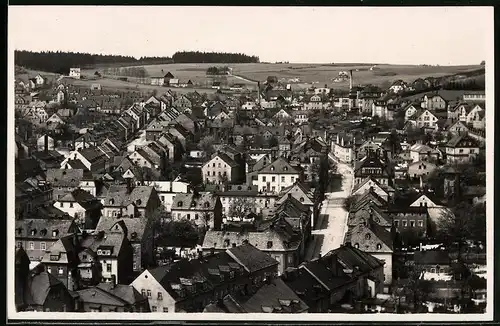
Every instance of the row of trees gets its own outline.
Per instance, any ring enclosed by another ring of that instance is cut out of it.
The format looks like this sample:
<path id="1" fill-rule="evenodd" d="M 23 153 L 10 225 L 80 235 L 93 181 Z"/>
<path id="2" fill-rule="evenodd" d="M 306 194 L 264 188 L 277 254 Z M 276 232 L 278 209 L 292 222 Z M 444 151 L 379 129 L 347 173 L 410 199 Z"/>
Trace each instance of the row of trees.
<path id="1" fill-rule="evenodd" d="M 181 52 L 177 52 L 172 56 L 173 62 L 178 63 L 259 63 L 259 57 L 255 56 L 251 56 L 241 53 L 212 52 L 188 51 L 183 51 Z"/>
<path id="2" fill-rule="evenodd" d="M 213 67 L 209 67 L 206 72 L 207 75 L 225 75 L 229 74 L 230 70 L 230 68 L 226 66 L 222 67 L 211 66 Z"/>
<path id="3" fill-rule="evenodd" d="M 148 74 L 147 70 L 143 67 L 138 66 L 140 67 L 122 67 L 124 68 L 116 67 L 112 67 L 104 69 L 103 72 L 104 75 L 125 76 L 131 77 L 144 78 L 148 76 Z"/>

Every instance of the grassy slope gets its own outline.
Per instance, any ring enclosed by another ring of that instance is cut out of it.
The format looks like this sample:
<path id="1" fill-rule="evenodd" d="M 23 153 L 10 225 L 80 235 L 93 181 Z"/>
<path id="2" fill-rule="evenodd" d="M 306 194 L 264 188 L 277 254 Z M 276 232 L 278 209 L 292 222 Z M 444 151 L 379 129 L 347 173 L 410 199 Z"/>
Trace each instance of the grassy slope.
<path id="1" fill-rule="evenodd" d="M 317 86 L 325 86 L 340 89 L 349 87 L 349 81 L 338 83 L 332 81 L 340 71 L 353 70 L 354 84 L 373 84 L 380 85 L 384 83 L 391 83 L 398 79 L 410 82 L 418 78 L 445 76 L 477 69 L 481 66 L 441 66 L 379 65 L 377 70 L 369 71 L 369 65 L 357 64 L 279 64 L 252 63 L 248 64 L 229 64 L 233 69 L 233 76 L 226 77 L 229 85 L 236 83 L 244 83 L 250 88 L 255 88 L 255 82 L 242 79 L 237 76 L 255 80 L 264 81 L 269 76 L 275 76 L 287 80 L 291 78 L 300 78 L 301 83 L 293 86 L 297 88 L 310 87 L 312 83 Z M 150 76 L 160 76 L 163 68 L 163 74 L 170 72 L 183 83 L 190 79 L 199 87 L 187 89 L 173 88 L 179 92 L 189 92 L 195 89 L 202 92 L 215 92 L 209 88 L 213 80 L 205 74 L 207 68 L 217 64 L 165 64 L 163 65 L 147 65 L 143 66 Z M 134 78 L 129 78 L 129 82 L 120 81 L 112 78 L 104 78 L 97 80 L 85 80 L 73 81 L 76 85 L 89 86 L 93 83 L 99 83 L 104 87 L 114 89 L 123 89 L 150 91 L 155 90 L 161 91 L 168 88 L 135 83 Z M 82 70 L 82 75 L 92 79 L 96 69 Z M 34 77 L 39 71 L 28 71 L 28 74 L 20 75 L 26 77 Z M 42 75 L 51 75 L 55 77 L 55 74 L 41 72 Z M 102 71 L 102 67 L 96 70 Z"/>
<path id="2" fill-rule="evenodd" d="M 254 80 L 264 81 L 270 75 L 287 79 L 299 77 L 303 85 L 297 86 L 308 87 L 313 83 L 319 86 L 327 85 L 334 88 L 345 88 L 349 87 L 349 82 L 335 83 L 331 80 L 337 77 L 339 72 L 353 69 L 354 84 L 380 84 L 400 79 L 409 82 L 419 78 L 444 76 L 477 69 L 480 66 L 442 66 L 438 67 L 432 66 L 390 65 L 379 65 L 377 70 L 370 71 L 368 65 L 341 64 L 337 65 L 325 64 L 254 64 L 227 64 L 234 69 L 232 74 Z M 167 64 L 163 65 L 149 65 L 143 66 L 150 76 L 160 76 L 163 68 L 164 75 L 170 71 L 175 77 L 183 81 L 190 79 L 195 83 L 202 85 L 207 85 L 212 82 L 205 74 L 207 68 L 217 64 Z M 255 84 L 251 82 L 246 82 L 234 76 L 228 76 L 228 83 L 242 82 L 251 85 Z M 93 74 L 95 70 L 89 70 L 84 73 Z"/>

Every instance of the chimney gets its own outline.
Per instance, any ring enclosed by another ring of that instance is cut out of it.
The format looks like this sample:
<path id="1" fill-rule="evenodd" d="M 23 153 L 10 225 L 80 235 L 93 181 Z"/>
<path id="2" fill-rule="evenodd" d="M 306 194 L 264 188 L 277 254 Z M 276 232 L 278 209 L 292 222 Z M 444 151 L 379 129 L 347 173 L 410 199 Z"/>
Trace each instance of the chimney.
<path id="1" fill-rule="evenodd" d="M 115 288 L 116 286 L 116 275 L 111 275 L 111 278 L 112 288 Z"/>
<path id="2" fill-rule="evenodd" d="M 350 90 L 352 89 L 353 85 L 353 75 L 352 70 L 349 71 L 350 85 Z"/>
<path id="3" fill-rule="evenodd" d="M 291 199 L 292 198 L 292 194 L 290 193 L 288 193 L 288 199 Z"/>
<path id="4" fill-rule="evenodd" d="M 48 151 L 48 136 L 46 133 L 44 136 L 44 152 L 47 153 Z"/>

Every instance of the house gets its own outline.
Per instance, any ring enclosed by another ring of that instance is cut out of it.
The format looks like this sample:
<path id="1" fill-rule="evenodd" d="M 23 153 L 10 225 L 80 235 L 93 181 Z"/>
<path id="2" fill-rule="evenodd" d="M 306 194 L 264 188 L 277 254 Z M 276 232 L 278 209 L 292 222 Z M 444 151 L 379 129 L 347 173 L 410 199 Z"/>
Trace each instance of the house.
<path id="1" fill-rule="evenodd" d="M 421 112 L 422 113 L 418 112 L 415 117 L 416 123 L 417 128 L 423 128 L 427 129 L 436 130 L 438 121 L 438 117 L 434 114 L 428 109 L 426 109 Z"/>
<path id="2" fill-rule="evenodd" d="M 292 116 L 295 123 L 299 124 L 303 124 L 308 122 L 309 120 L 309 116 L 308 111 L 296 110 L 297 111 L 292 111 Z"/>
<path id="3" fill-rule="evenodd" d="M 77 259 L 77 243 L 78 239 L 76 234 L 62 237 L 44 251 L 44 253 L 41 259 L 41 264 L 45 269 L 45 271 L 55 277 L 64 284 L 65 287 L 72 291 L 76 290 L 79 287 L 76 269 Z"/>
<path id="4" fill-rule="evenodd" d="M 95 197 L 86 191 L 78 188 L 59 198 L 54 202 L 53 206 L 68 214 L 75 219 L 75 223 L 82 229 L 89 230 L 94 230 L 99 220 L 101 213 L 101 202 Z"/>
<path id="5" fill-rule="evenodd" d="M 63 125 L 65 124 L 65 121 L 56 113 L 55 113 L 49 117 L 45 122 L 48 127 L 51 127 Z"/>
<path id="6" fill-rule="evenodd" d="M 411 178 L 417 178 L 426 177 L 433 173 L 437 168 L 437 165 L 431 162 L 427 161 L 418 161 L 412 163 L 408 165 L 408 176 Z"/>
<path id="7" fill-rule="evenodd" d="M 225 249 L 220 253 L 208 254 L 201 258 L 189 260 L 182 259 L 170 265 L 146 270 L 135 279 L 131 284 L 134 288 L 148 298 L 151 311 L 168 313 L 183 312 L 201 312 L 209 303 L 222 299 L 229 294 L 249 294 L 253 293 L 264 284 L 266 277 L 270 277 L 276 274 L 277 262 L 269 256 L 250 245 L 246 244 Z"/>
<path id="8" fill-rule="evenodd" d="M 70 68 L 69 75 L 70 78 L 79 79 L 81 78 L 81 69 L 79 68 Z"/>
<path id="9" fill-rule="evenodd" d="M 182 111 L 182 110 L 187 109 L 191 109 L 193 105 L 190 99 L 184 95 L 183 95 L 178 98 L 172 103 L 173 107 L 174 107 Z"/>
<path id="10" fill-rule="evenodd" d="M 40 151 L 51 151 L 55 150 L 55 142 L 54 138 L 48 135 L 49 134 L 45 134 L 43 135 L 37 139 L 37 150 Z"/>
<path id="11" fill-rule="evenodd" d="M 421 161 L 435 162 L 439 159 L 441 154 L 439 150 L 434 149 L 426 145 L 422 144 L 415 144 L 410 147 L 409 153 L 410 151 L 410 156 L 413 162 L 413 163 Z"/>
<path id="12" fill-rule="evenodd" d="M 343 133 L 338 133 L 335 140 L 332 144 L 333 150 L 332 148 L 333 153 L 338 160 L 345 163 L 351 164 L 355 158 L 354 155 L 355 153 L 354 148 L 356 141 L 355 136 L 349 134 Z"/>
<path id="13" fill-rule="evenodd" d="M 304 102 L 303 106 L 303 110 L 305 111 L 312 110 L 327 110 L 331 108 L 331 104 L 326 98 L 321 95 L 312 95 L 308 100 Z"/>
<path id="14" fill-rule="evenodd" d="M 203 227 L 207 227 L 212 230 L 220 230 L 222 225 L 222 206 L 219 196 L 209 193 L 204 194 L 177 194 L 174 198 L 171 209 L 172 219 L 177 220 L 183 220 L 185 219 L 193 221 L 198 226 Z"/>
<path id="15" fill-rule="evenodd" d="M 102 89 L 101 84 L 96 83 L 92 83 L 94 84 L 91 84 L 90 89 L 93 91 L 100 91 Z"/>
<path id="16" fill-rule="evenodd" d="M 92 133 L 88 132 L 81 136 L 76 139 L 74 145 L 74 150 L 82 149 L 84 148 L 97 147 L 98 145 L 98 141 L 96 135 Z"/>
<path id="17" fill-rule="evenodd" d="M 365 205 L 357 207 L 349 212 L 348 222 L 347 223 L 348 227 L 353 228 L 360 224 L 365 225 L 369 225 L 371 222 L 374 226 L 381 227 L 390 233 L 393 223 L 391 217 L 380 207 L 373 203 L 368 202 Z"/>
<path id="18" fill-rule="evenodd" d="M 368 176 L 362 181 L 354 186 L 351 193 L 353 195 L 363 196 L 366 193 L 372 191 L 382 198 L 387 202 L 391 201 L 394 197 L 395 189 L 387 184 L 382 184 L 377 181 L 372 175 Z"/>
<path id="19" fill-rule="evenodd" d="M 470 102 L 485 102 L 486 100 L 486 96 L 484 92 L 468 92 L 463 94 L 463 101 Z"/>
<path id="20" fill-rule="evenodd" d="M 345 245 L 329 252 L 325 256 L 306 263 L 295 269 L 291 269 L 283 274 L 281 278 L 309 307 L 309 312 L 327 313 L 331 307 L 368 297 L 374 297 L 383 291 L 384 274 L 383 269 L 384 263 L 372 255 L 348 245 Z"/>
<path id="21" fill-rule="evenodd" d="M 107 283 L 101 283 L 96 286 L 91 287 L 77 291 L 81 308 L 80 311 L 87 312 L 150 312 L 147 298 L 130 285 Z"/>
<path id="22" fill-rule="evenodd" d="M 229 216 L 230 208 L 238 203 L 242 201 L 252 203 L 252 211 L 247 213 L 260 214 L 265 218 L 267 215 L 271 214 L 270 210 L 274 207 L 278 196 L 261 193 L 259 193 L 257 186 L 244 184 L 242 185 L 228 185 L 219 190 L 216 190 L 214 193 L 219 196 L 222 204 L 222 212 L 224 216 L 223 223 L 230 222 L 241 222 L 239 217 Z"/>
<path id="23" fill-rule="evenodd" d="M 379 184 L 383 185 L 387 185 L 391 186 L 393 182 L 393 170 L 391 166 L 384 160 L 380 158 L 376 155 L 372 153 L 360 160 L 356 162 L 354 170 L 355 181 L 355 185 L 362 183 L 366 177 L 372 176 Z"/>
<path id="24" fill-rule="evenodd" d="M 83 169 L 47 169 L 46 174 L 46 181 L 52 185 L 53 189 L 53 198 L 56 200 L 79 187 L 82 180 L 88 181 L 93 180 L 91 175 Z"/>
<path id="25" fill-rule="evenodd" d="M 484 118 L 485 107 L 484 103 L 480 103 L 482 104 L 477 104 L 473 106 L 469 112 L 467 112 L 465 119 L 466 124 L 471 125 L 472 125 L 474 120 L 476 120 L 479 116 L 480 113 L 481 115 L 481 117 Z M 458 117 L 461 118 L 459 119 L 463 121 L 462 117 Z"/>
<path id="26" fill-rule="evenodd" d="M 177 179 L 173 181 L 151 181 L 143 180 L 139 182 L 146 186 L 151 186 L 155 187 L 161 202 L 167 211 L 170 212 L 172 206 L 173 200 L 176 195 L 180 193 L 190 193 L 190 187 L 189 183 L 181 181 Z"/>
<path id="27" fill-rule="evenodd" d="M 415 266 L 422 270 L 422 278 L 426 280 L 434 281 L 438 281 L 443 280 L 448 281 L 452 279 L 452 268 L 451 270 L 452 261 L 447 251 L 435 250 L 427 250 L 425 251 L 419 251 L 415 252 L 414 256 L 414 260 Z"/>
<path id="28" fill-rule="evenodd" d="M 258 186 L 259 192 L 265 192 L 278 193 L 288 187 L 293 185 L 299 178 L 301 174 L 299 170 L 288 163 L 285 159 L 280 157 L 275 160 L 257 172 L 257 181 L 253 184 Z"/>
<path id="29" fill-rule="evenodd" d="M 288 267 L 295 267 L 302 261 L 304 252 L 304 244 L 302 240 L 303 236 L 293 228 L 293 227 L 282 215 L 265 222 L 256 229 L 237 229 L 228 231 L 208 230 L 205 236 L 202 247 L 204 253 L 217 252 L 225 251 L 229 248 L 248 243 L 263 252 L 268 254 L 278 262 L 278 274 L 282 274 Z"/>
<path id="30" fill-rule="evenodd" d="M 468 135 L 461 134 L 453 137 L 446 145 L 446 156 L 447 162 L 451 164 L 456 163 L 473 162 L 478 155 L 479 154 L 480 146 L 479 142 L 475 139 Z"/>
<path id="31" fill-rule="evenodd" d="M 447 131 L 455 135 L 457 135 L 463 133 L 468 133 L 469 131 L 469 129 L 463 121 L 457 120 L 447 128 Z M 479 116 L 481 115 L 480 113 Z"/>
<path id="32" fill-rule="evenodd" d="M 68 219 L 63 220 L 45 219 L 40 219 L 30 219 L 16 220 L 16 232 L 15 230 L 16 247 L 23 248 L 30 259 L 30 261 L 40 261 L 45 253 L 45 251 L 61 238 L 74 233 L 77 232 L 77 226 L 72 220 Z"/>
<path id="33" fill-rule="evenodd" d="M 353 227 L 350 227 L 345 236 L 344 244 L 350 244 L 354 247 L 368 253 L 384 263 L 384 285 L 387 286 L 392 283 L 392 262 L 393 246 L 391 232 L 386 230 L 384 227 L 379 225 L 372 220 L 370 220 L 365 224 L 361 223 Z"/>
<path id="34" fill-rule="evenodd" d="M 112 231 L 119 232 L 125 236 L 131 244 L 133 252 L 133 272 L 141 272 L 152 264 L 154 260 L 153 253 L 153 234 L 154 232 L 152 223 L 154 222 L 150 217 L 133 218 L 118 218 L 103 216 L 99 221 L 99 222 L 95 229 L 98 232 L 102 231 L 106 233 Z"/>
<path id="35" fill-rule="evenodd" d="M 447 109 L 448 104 L 447 102 L 441 95 L 437 94 L 426 94 L 423 98 L 421 103 L 421 107 L 428 110 L 433 111 L 442 111 Z"/>
<path id="36" fill-rule="evenodd" d="M 151 77 L 150 80 L 151 81 L 151 85 L 159 86 L 163 86 L 165 83 L 165 78 L 161 76 L 157 77 Z"/>
<path id="37" fill-rule="evenodd" d="M 103 216 L 110 217 L 146 217 L 153 213 L 161 206 L 161 202 L 155 187 L 151 186 L 134 186 L 130 184 L 128 185 L 111 185 L 109 188 L 103 203 Z"/>
<path id="38" fill-rule="evenodd" d="M 389 88 L 389 91 L 395 93 L 400 93 L 406 90 L 408 86 L 407 85 L 404 81 L 400 80 L 396 80 Z"/>
<path id="39" fill-rule="evenodd" d="M 202 166 L 202 171 L 203 179 L 204 183 L 218 183 L 220 184 L 229 182 L 229 184 L 242 178 L 238 177 L 239 170 L 238 168 L 239 164 L 226 154 L 222 152 L 218 152 L 213 155 L 211 159 Z"/>
<path id="40" fill-rule="evenodd" d="M 288 119 L 292 117 L 292 115 L 284 109 L 280 109 L 279 111 L 274 114 L 273 118 L 278 119 Z"/>
<path id="41" fill-rule="evenodd" d="M 483 110 L 481 110 L 472 115 L 470 119 L 470 123 L 472 124 L 473 129 L 480 130 L 484 131 L 486 127 L 486 118 L 485 111 Z"/>
<path id="42" fill-rule="evenodd" d="M 106 161 L 105 156 L 100 150 L 95 147 L 88 148 L 82 148 L 78 150 L 71 151 L 64 160 L 61 164 L 61 168 L 65 169 L 67 164 L 69 160 L 80 160 L 87 169 L 93 172 L 97 172 L 105 170 L 106 165 Z"/>
<path id="43" fill-rule="evenodd" d="M 119 227 L 114 227 L 124 223 L 118 223 L 110 230 L 84 234 L 82 235 L 78 245 L 78 259 L 80 263 L 77 266 L 78 279 L 88 285 L 94 285 L 100 282 L 105 282 L 123 284 L 129 284 L 133 279 L 133 249 L 125 232 Z"/>
<path id="44" fill-rule="evenodd" d="M 426 207 L 422 206 L 414 207 L 406 207 L 390 208 L 388 212 L 389 216 L 392 218 L 394 226 L 397 232 L 402 232 L 406 231 L 417 234 L 421 236 L 425 236 L 428 234 L 429 226 L 429 214 Z"/>
<path id="45" fill-rule="evenodd" d="M 50 273 L 36 269 L 30 273 L 26 280 L 23 297 L 22 311 L 48 312 L 69 312 L 78 310 L 74 298 L 65 285 L 52 275 Z"/>

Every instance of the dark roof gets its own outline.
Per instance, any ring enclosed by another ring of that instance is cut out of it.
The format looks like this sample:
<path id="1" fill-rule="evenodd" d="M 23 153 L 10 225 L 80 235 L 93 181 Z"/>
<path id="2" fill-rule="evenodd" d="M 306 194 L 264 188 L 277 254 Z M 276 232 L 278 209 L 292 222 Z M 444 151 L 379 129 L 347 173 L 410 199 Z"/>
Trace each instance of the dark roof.
<path id="1" fill-rule="evenodd" d="M 79 204 L 86 210 L 96 209 L 101 207 L 101 202 L 95 197 L 88 192 L 79 188 L 77 188 L 71 192 L 61 197 L 56 201 L 65 202 L 75 202 Z"/>
<path id="2" fill-rule="evenodd" d="M 300 173 L 283 158 L 281 157 L 280 157 L 268 165 L 263 167 L 259 172 L 259 174 L 296 174 Z"/>
<path id="3" fill-rule="evenodd" d="M 113 306 L 124 307 L 128 305 L 128 303 L 125 299 L 118 296 L 98 286 L 94 286 L 89 288 L 77 291 L 80 299 L 82 301 L 86 304 L 106 305 Z"/>
<path id="4" fill-rule="evenodd" d="M 240 264 L 245 267 L 245 269 L 251 273 L 264 269 L 265 269 L 278 264 L 278 262 L 269 255 L 259 250 L 253 246 L 249 244 L 244 244 L 227 250 L 227 253 Z"/>
<path id="5" fill-rule="evenodd" d="M 147 298 L 137 291 L 134 287 L 130 285 L 118 284 L 114 285 L 111 283 L 99 283 L 97 287 L 125 301 L 129 304 L 134 305 L 142 302 L 147 301 Z"/>
<path id="6" fill-rule="evenodd" d="M 311 307 L 315 305 L 319 299 L 324 298 L 328 298 L 330 295 L 329 291 L 327 291 L 313 275 L 304 268 L 292 268 L 287 270 L 282 274 L 281 278 L 287 286 L 291 288 L 307 305 Z"/>
<path id="7" fill-rule="evenodd" d="M 458 134 L 453 137 L 446 145 L 448 147 L 479 147 L 477 140 L 471 137 L 466 134 Z"/>
<path id="8" fill-rule="evenodd" d="M 309 307 L 299 298 L 295 292 L 291 289 L 279 278 L 274 278 L 263 284 L 254 294 L 247 298 L 238 298 L 236 299 L 246 312 L 251 313 L 295 313 L 306 312 Z"/>
<path id="9" fill-rule="evenodd" d="M 25 304 L 30 305 L 43 306 L 49 295 L 51 290 L 55 288 L 62 289 L 66 289 L 63 283 L 51 274 L 44 271 L 30 276 L 27 281 L 24 293 L 24 298 Z"/>

